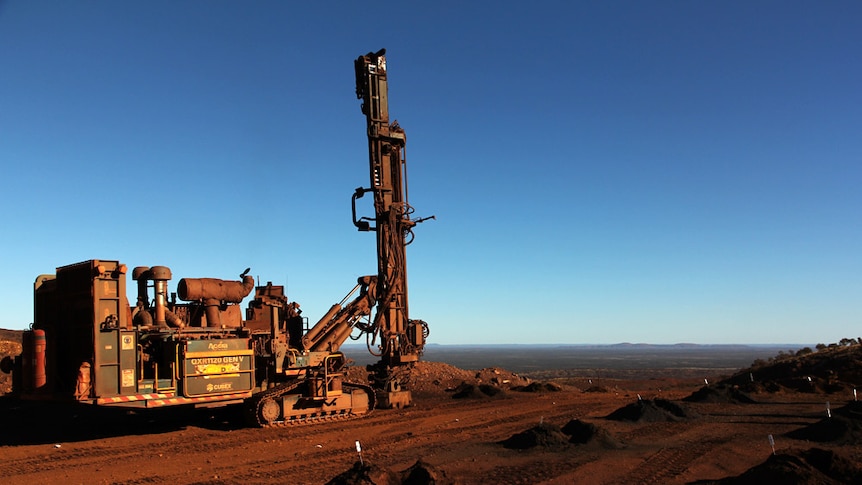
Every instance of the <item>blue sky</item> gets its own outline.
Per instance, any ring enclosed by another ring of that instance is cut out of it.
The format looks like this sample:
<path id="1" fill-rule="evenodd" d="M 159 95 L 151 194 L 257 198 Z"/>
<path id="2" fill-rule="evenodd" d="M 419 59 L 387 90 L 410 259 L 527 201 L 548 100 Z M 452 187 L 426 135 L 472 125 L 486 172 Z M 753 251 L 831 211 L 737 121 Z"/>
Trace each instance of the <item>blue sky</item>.
<path id="1" fill-rule="evenodd" d="M 176 277 L 236 278 L 247 266 L 264 282 L 283 283 L 313 321 L 351 289 L 357 276 L 376 272 L 374 235 L 356 232 L 350 221 L 350 194 L 368 182 L 365 124 L 354 91 L 353 60 L 361 54 L 387 47 L 391 115 L 406 129 L 410 198 L 418 216 L 437 215 L 437 220 L 420 225 L 408 253 L 411 317 L 428 321 L 434 343 L 817 343 L 862 335 L 862 227 L 860 221 L 862 170 L 862 5 L 857 2 L 381 2 L 78 2 L 0 1 L 0 134 L 2 231 L 0 328 L 25 328 L 32 319 L 32 281 L 59 266 L 93 258 L 118 259 L 130 266 L 168 265 Z"/>

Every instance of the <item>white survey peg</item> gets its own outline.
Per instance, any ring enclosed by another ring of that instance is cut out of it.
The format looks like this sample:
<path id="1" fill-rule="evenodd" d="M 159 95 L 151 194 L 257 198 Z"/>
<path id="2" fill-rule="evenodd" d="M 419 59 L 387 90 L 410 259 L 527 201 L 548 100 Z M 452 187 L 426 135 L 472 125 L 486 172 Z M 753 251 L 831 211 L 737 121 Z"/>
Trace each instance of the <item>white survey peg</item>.
<path id="1" fill-rule="evenodd" d="M 854 387 L 853 392 L 853 393 L 854 401 L 858 400 L 857 399 L 857 391 Z"/>
<path id="2" fill-rule="evenodd" d="M 769 434 L 768 436 L 768 440 L 770 445 L 772 449 L 773 455 L 775 455 L 775 444 L 774 439 L 772 434 Z"/>
<path id="3" fill-rule="evenodd" d="M 831 418 L 831 408 L 830 403 L 828 400 L 826 403 L 826 408 L 827 416 L 830 420 Z"/>
<path id="4" fill-rule="evenodd" d="M 361 465 L 364 465 L 363 459 L 362 458 L 360 441 L 358 440 L 355 441 L 355 446 L 357 453 L 358 453 Z"/>

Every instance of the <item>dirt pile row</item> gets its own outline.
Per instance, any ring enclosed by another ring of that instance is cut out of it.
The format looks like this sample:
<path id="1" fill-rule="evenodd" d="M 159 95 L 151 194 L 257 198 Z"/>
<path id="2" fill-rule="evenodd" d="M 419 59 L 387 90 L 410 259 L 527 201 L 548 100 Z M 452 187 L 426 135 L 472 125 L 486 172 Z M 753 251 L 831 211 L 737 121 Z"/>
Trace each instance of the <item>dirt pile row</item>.
<path id="1" fill-rule="evenodd" d="M 524 386 L 516 386 L 511 389 L 519 392 L 535 393 L 554 392 L 559 392 L 564 389 L 559 385 L 551 382 L 544 382 L 536 381 Z"/>
<path id="2" fill-rule="evenodd" d="M 452 391 L 452 398 L 457 399 L 479 399 L 487 397 L 495 397 L 503 395 L 504 391 L 500 388 L 489 384 L 472 384 L 463 382 Z"/>
<path id="3" fill-rule="evenodd" d="M 326 485 L 455 485 L 454 481 L 450 480 L 443 471 L 426 462 L 420 460 L 404 471 L 397 472 L 368 463 L 358 462 L 354 463 L 353 467 L 331 479 Z"/>
<path id="4" fill-rule="evenodd" d="M 705 386 L 696 391 L 689 396 L 683 399 L 683 401 L 690 402 L 723 403 L 752 404 L 757 402 L 751 396 L 739 389 L 739 387 L 725 384 L 719 384 L 712 386 Z"/>
<path id="5" fill-rule="evenodd" d="M 456 399 L 472 398 L 473 399 L 504 396 L 506 392 L 504 387 L 491 384 L 475 384 L 463 382 L 453 390 L 452 397 Z M 557 392 L 562 391 L 562 387 L 553 383 L 537 382 L 533 382 L 525 386 L 516 386 L 509 388 L 512 391 L 517 392 L 534 393 Z"/>

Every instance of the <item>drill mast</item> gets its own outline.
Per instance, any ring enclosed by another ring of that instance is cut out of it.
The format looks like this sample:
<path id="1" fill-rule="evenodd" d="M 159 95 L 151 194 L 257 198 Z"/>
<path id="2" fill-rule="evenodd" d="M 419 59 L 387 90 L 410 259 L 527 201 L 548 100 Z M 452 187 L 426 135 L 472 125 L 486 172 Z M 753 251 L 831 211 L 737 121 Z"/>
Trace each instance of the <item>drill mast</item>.
<path id="1" fill-rule="evenodd" d="M 370 187 L 356 189 L 352 201 L 354 223 L 359 231 L 376 231 L 378 263 L 377 311 L 372 324 L 373 334 L 380 337 L 381 360 L 378 365 L 387 380 L 393 380 L 389 373 L 392 367 L 410 364 L 418 360 L 423 350 L 427 329 L 425 322 L 409 319 L 405 248 L 412 241 L 414 225 L 430 218 L 411 219 L 413 209 L 408 202 L 405 150 L 406 135 L 396 121 L 389 123 L 388 88 L 385 49 L 360 57 L 355 61 L 357 98 L 362 100 L 362 112 L 366 115 L 370 170 Z M 375 214 L 373 218 L 356 216 L 356 200 L 369 192 L 373 194 Z"/>

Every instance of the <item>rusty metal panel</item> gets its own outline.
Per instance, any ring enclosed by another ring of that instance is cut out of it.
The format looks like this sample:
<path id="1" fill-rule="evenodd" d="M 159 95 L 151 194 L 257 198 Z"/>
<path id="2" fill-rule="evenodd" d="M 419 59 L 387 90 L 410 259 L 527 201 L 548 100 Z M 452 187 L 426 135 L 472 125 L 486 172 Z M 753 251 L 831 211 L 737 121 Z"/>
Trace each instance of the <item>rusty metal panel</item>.
<path id="1" fill-rule="evenodd" d="M 120 372 L 119 359 L 118 330 L 99 331 L 97 342 L 97 360 L 99 363 L 95 370 L 95 382 L 96 396 L 101 397 L 115 396 L 119 394 L 119 386 Z"/>

